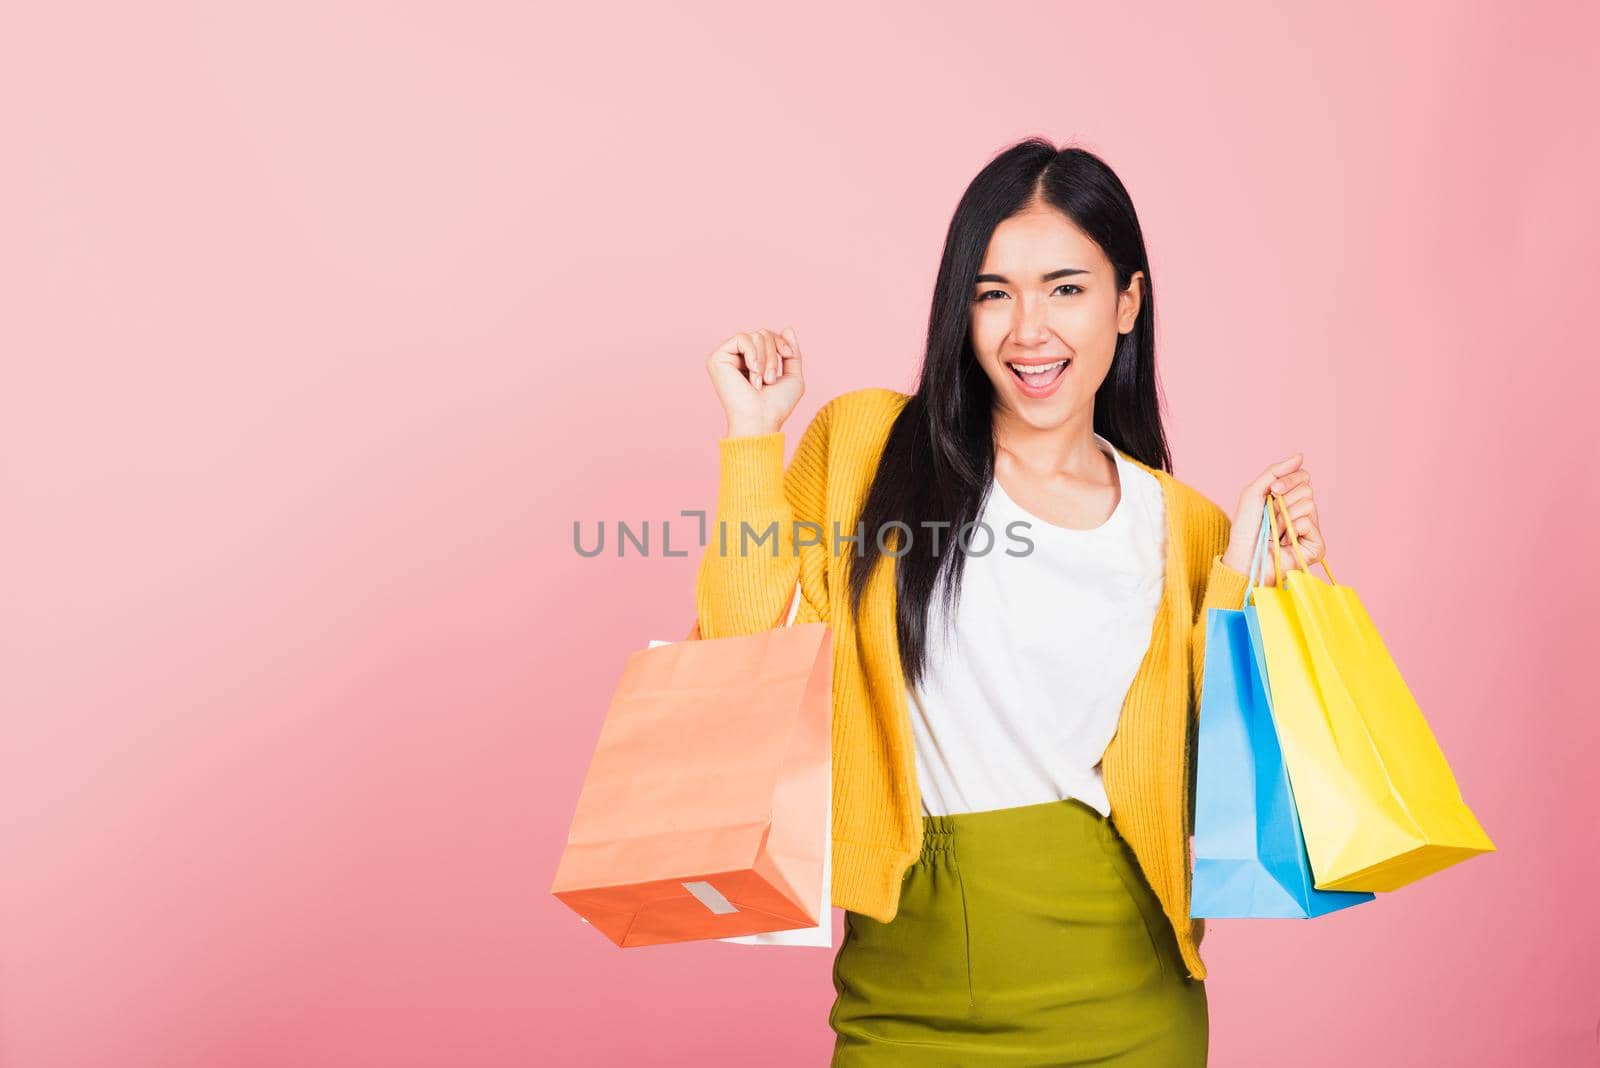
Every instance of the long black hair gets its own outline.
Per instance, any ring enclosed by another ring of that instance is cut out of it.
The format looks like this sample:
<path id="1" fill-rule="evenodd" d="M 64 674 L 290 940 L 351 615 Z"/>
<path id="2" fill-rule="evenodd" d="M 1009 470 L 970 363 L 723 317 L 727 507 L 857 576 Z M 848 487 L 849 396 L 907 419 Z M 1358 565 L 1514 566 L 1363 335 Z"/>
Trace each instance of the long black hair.
<path id="1" fill-rule="evenodd" d="M 1142 299 L 1133 329 L 1119 336 L 1107 376 L 1095 395 L 1093 429 L 1119 448 L 1151 467 L 1170 472 L 1170 456 L 1160 416 L 1154 357 L 1154 294 L 1142 231 L 1129 194 L 1111 168 L 1093 153 L 1074 147 L 1059 149 L 1041 138 L 1028 138 L 1003 151 L 984 167 L 966 189 L 949 224 L 933 296 L 924 358 L 916 390 L 893 423 L 855 529 L 866 528 L 859 555 L 849 560 L 849 609 L 859 618 L 860 602 L 873 570 L 885 556 L 896 555 L 897 631 L 900 660 L 907 684 L 915 685 L 922 677 L 929 605 L 943 570 L 946 612 L 957 598 L 965 555 L 955 544 L 957 535 L 978 519 L 994 473 L 993 387 L 971 347 L 970 295 L 994 229 L 1037 197 L 1063 212 L 1102 249 L 1114 268 L 1118 291 L 1127 289 L 1134 272 L 1143 271 Z M 886 551 L 876 535 L 896 520 L 909 528 L 910 544 L 896 536 Z M 938 554 L 927 550 L 933 523 L 943 523 Z"/>

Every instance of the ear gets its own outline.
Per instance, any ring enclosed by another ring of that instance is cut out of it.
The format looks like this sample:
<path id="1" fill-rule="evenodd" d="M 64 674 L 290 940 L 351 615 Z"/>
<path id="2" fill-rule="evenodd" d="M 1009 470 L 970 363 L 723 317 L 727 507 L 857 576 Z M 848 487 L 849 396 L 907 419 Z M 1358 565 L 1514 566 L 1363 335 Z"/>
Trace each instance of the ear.
<path id="1" fill-rule="evenodd" d="M 1142 300 L 1144 275 L 1142 271 L 1136 271 L 1131 277 L 1127 289 L 1118 294 L 1118 319 L 1117 330 L 1120 335 L 1130 332 L 1138 318 Z"/>

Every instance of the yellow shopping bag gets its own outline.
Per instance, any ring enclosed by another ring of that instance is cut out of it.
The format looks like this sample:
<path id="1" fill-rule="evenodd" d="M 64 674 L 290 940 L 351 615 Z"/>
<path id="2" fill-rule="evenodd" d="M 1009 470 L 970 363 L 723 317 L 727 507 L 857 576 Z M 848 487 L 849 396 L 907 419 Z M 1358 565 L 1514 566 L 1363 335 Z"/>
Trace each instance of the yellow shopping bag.
<path id="1" fill-rule="evenodd" d="M 1284 571 L 1271 504 L 1266 511 L 1280 584 L 1274 587 L 1257 586 L 1252 590 L 1266 661 L 1273 714 L 1317 889 L 1392 891 L 1494 846 L 1462 798 L 1452 772 L 1416 702 L 1353 588 L 1337 584 L 1325 560 L 1320 561 L 1329 581 L 1325 584 L 1312 577 L 1282 499 L 1274 493 L 1271 500 L 1281 509 L 1299 569 Z"/>

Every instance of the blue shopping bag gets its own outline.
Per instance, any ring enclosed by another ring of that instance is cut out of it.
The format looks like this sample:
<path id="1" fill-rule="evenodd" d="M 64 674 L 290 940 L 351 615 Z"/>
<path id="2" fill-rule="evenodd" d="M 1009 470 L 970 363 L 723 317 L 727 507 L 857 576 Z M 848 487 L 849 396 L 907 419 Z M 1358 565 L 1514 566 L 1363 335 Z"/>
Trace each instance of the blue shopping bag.
<path id="1" fill-rule="evenodd" d="M 1271 712 L 1265 657 L 1249 590 L 1243 610 L 1209 609 L 1197 742 L 1194 859 L 1190 917 L 1229 918 L 1311 918 L 1374 899 L 1374 893 L 1317 890 Z M 1250 570 L 1250 590 L 1256 584 L 1259 566 L 1264 566 L 1269 527 L 1265 513 Z"/>

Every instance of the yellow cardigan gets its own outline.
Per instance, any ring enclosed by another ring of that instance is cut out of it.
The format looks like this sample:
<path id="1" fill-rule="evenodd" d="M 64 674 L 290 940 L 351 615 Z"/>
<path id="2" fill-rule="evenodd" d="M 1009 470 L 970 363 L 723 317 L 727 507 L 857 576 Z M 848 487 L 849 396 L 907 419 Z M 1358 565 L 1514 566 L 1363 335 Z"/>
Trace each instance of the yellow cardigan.
<path id="1" fill-rule="evenodd" d="M 851 543 L 832 552 L 834 537 L 852 535 L 892 422 L 909 397 L 895 390 L 869 388 L 847 392 L 826 403 L 806 429 L 785 472 L 783 432 L 721 438 L 717 515 L 697 574 L 696 597 L 700 636 L 707 639 L 758 632 L 781 625 L 798 577 L 802 596 L 795 623 L 825 621 L 831 625 L 833 661 L 833 761 L 832 904 L 888 923 L 896 914 L 901 881 L 922 850 L 923 821 L 907 698 L 898 656 L 893 557 L 881 560 L 864 592 L 860 630 L 849 613 L 843 570 Z M 1202 672 L 1206 609 L 1242 607 L 1248 576 L 1221 562 L 1232 524 L 1227 514 L 1198 491 L 1124 453 L 1125 458 L 1156 475 L 1164 494 L 1168 539 L 1165 582 L 1148 649 L 1130 686 L 1102 766 L 1113 824 L 1130 846 L 1172 925 L 1191 977 L 1206 977 L 1198 951 L 1205 924 L 1190 919 L 1192 747 Z M 754 541 L 776 520 L 778 543 Z M 747 551 L 740 553 L 742 522 L 753 530 Z M 794 523 L 817 523 L 801 529 L 797 553 Z"/>

